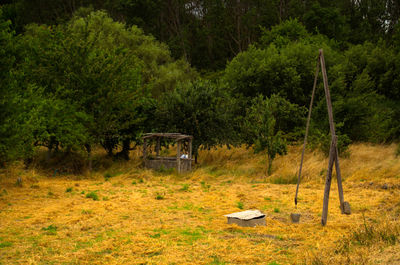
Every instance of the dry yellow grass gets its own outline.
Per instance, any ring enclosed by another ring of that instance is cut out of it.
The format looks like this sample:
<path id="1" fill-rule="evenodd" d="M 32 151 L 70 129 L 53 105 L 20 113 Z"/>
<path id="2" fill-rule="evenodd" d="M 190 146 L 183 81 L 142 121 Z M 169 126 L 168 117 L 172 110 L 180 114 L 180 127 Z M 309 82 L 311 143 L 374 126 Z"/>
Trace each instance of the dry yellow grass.
<path id="1" fill-rule="evenodd" d="M 350 146 L 351 157 L 341 160 L 345 198 L 352 205 L 352 216 L 340 215 L 336 182 L 332 185 L 327 227 L 320 226 L 324 180 L 326 173 L 327 159 L 318 152 L 307 152 L 304 167 L 304 179 L 300 188 L 298 209 L 294 208 L 295 183 L 286 185 L 272 183 L 292 182 L 298 169 L 301 146 L 291 147 L 287 156 L 277 158 L 274 162 L 272 176 L 265 177 L 265 157 L 242 148 L 201 151 L 200 164 L 192 173 L 185 175 L 160 173 L 138 168 L 139 154 L 135 152 L 133 161 L 126 163 L 115 163 L 107 170 L 96 172 L 89 176 L 46 176 L 34 170 L 25 171 L 17 166 L 10 168 L 1 174 L 0 205 L 0 264 L 309 264 L 321 262 L 332 264 L 394 262 L 399 260 L 397 239 L 391 243 L 381 236 L 382 231 L 390 231 L 397 237 L 399 229 L 397 224 L 400 213 L 400 158 L 395 157 L 395 146 L 378 146 L 358 144 Z M 259 209 L 267 214 L 267 227 L 245 228 L 227 224 L 224 214 L 240 211 L 241 204 L 246 209 Z M 302 213 L 301 224 L 291 224 L 288 217 L 291 212 Z M 357 242 L 353 236 L 359 234 L 368 236 L 369 243 Z M 364 222 L 378 229 L 373 233 L 363 233 Z M 16 176 L 22 176 L 23 187 L 15 187 Z M 99 201 L 86 197 L 90 191 L 97 194 Z M 107 171 L 112 175 L 106 182 L 104 175 Z"/>

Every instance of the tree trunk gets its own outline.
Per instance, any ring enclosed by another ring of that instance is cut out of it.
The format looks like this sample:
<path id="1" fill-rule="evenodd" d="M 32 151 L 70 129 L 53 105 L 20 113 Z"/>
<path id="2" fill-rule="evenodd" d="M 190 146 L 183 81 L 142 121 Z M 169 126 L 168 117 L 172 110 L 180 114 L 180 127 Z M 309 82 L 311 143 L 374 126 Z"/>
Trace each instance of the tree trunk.
<path id="1" fill-rule="evenodd" d="M 130 140 L 128 139 L 124 139 L 122 145 L 123 143 L 122 149 L 118 154 L 117 152 L 117 156 L 122 158 L 126 160 L 127 160 L 131 159 L 129 158 L 130 146 Z"/>
<path id="2" fill-rule="evenodd" d="M 91 173 L 92 169 L 92 163 L 91 150 L 91 146 L 89 144 L 85 144 L 86 152 L 87 150 L 88 155 L 87 160 L 88 158 L 88 169 Z"/>

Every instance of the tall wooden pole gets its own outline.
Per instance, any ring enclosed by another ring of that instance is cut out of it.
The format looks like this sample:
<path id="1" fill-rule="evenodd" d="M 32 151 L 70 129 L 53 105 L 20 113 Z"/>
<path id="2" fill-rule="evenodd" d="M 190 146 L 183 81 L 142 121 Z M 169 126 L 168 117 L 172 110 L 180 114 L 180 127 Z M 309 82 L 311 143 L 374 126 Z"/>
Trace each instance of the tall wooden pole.
<path id="1" fill-rule="evenodd" d="M 330 186 L 331 185 L 332 171 L 333 163 L 335 163 L 335 166 L 337 178 L 338 189 L 340 204 L 340 208 L 342 213 L 346 213 L 344 204 L 345 204 L 344 200 L 341 175 L 339 160 L 337 144 L 337 137 L 335 131 L 330 93 L 327 75 L 324 55 L 322 49 L 319 50 L 319 57 L 320 61 L 326 98 L 331 136 L 332 138 L 330 150 L 328 170 L 327 175 L 325 187 L 322 218 L 321 222 L 324 226 L 327 221 L 328 206 Z"/>
<path id="2" fill-rule="evenodd" d="M 313 103 L 316 87 L 318 78 L 319 70 L 319 62 L 318 60 L 317 64 L 314 81 L 311 99 L 309 109 L 308 116 L 307 120 L 306 127 L 304 142 L 302 151 L 301 160 L 298 176 L 298 178 L 295 196 L 295 204 L 297 207 L 297 201 L 299 186 L 301 180 L 301 176 L 303 163 L 304 157 L 308 134 L 310 121 Z"/>

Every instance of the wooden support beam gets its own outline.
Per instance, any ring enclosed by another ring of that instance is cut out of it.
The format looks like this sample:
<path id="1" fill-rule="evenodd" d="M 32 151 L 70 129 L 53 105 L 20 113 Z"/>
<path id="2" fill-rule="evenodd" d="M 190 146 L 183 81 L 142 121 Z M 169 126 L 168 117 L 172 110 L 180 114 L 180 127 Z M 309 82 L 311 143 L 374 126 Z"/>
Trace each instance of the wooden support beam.
<path id="1" fill-rule="evenodd" d="M 179 174 L 181 171 L 181 157 L 180 159 L 181 153 L 181 141 L 177 141 L 177 164 L 176 162 L 177 166 L 177 170 Z"/>
<path id="2" fill-rule="evenodd" d="M 143 159 L 146 160 L 147 158 L 147 139 L 144 139 L 143 146 Z"/>
<path id="3" fill-rule="evenodd" d="M 341 213 L 343 214 L 345 213 L 344 208 L 344 199 L 342 183 L 341 173 L 339 161 L 338 148 L 336 143 L 335 160 L 335 165 L 337 180 L 338 189 L 340 205 Z"/>
<path id="4" fill-rule="evenodd" d="M 332 143 L 335 142 L 334 146 L 334 150 L 333 154 L 331 149 L 330 152 L 330 156 L 334 154 L 333 161 L 335 164 L 336 174 L 337 178 L 338 190 L 340 203 L 340 207 L 342 214 L 345 213 L 343 189 L 342 186 L 342 182 L 340 166 L 339 159 L 337 144 L 337 137 L 335 131 L 332 106 L 330 93 L 327 74 L 326 70 L 324 54 L 322 48 L 319 51 L 319 57 L 320 61 L 326 98 L 327 107 L 329 120 L 330 130 L 332 138 Z M 327 216 L 327 205 L 326 208 L 325 223 L 324 220 L 324 210 L 323 212 L 322 224 L 325 225 Z M 324 208 L 325 210 L 325 203 L 328 204 L 328 202 L 325 202 L 326 192 L 325 188 L 324 201 Z M 330 163 L 328 166 L 328 173 L 330 167 L 331 165 Z M 329 198 L 329 192 L 328 190 L 327 201 Z M 328 181 L 328 177 L 327 175 L 326 186 Z M 331 156 L 329 160 L 331 162 Z M 329 185 L 330 188 L 330 182 Z M 332 149 L 332 144 L 331 147 Z"/>
<path id="5" fill-rule="evenodd" d="M 156 145 L 155 149 L 156 153 L 156 156 L 159 156 L 160 154 L 160 137 L 157 137 L 156 140 Z"/>
<path id="6" fill-rule="evenodd" d="M 305 151 L 307 140 L 311 115 L 314 97 L 317 83 L 319 71 L 319 62 L 318 60 L 317 64 L 314 81 L 309 109 L 307 121 L 306 126 L 305 136 L 304 141 L 301 158 L 300 168 L 299 168 L 297 185 L 296 189 L 295 198 L 295 206 L 297 206 L 297 200 L 299 188 L 299 185 L 301 180 L 301 176 L 303 163 Z"/>
<path id="7" fill-rule="evenodd" d="M 188 158 L 190 159 L 189 170 L 193 169 L 192 168 L 192 139 L 189 140 L 189 145 Z"/>
<path id="8" fill-rule="evenodd" d="M 332 176 L 333 165 L 335 158 L 336 148 L 337 136 L 333 136 L 330 148 L 329 159 L 328 169 L 327 174 L 325 185 L 324 193 L 323 208 L 321 222 L 323 226 L 325 226 L 327 222 L 328 208 L 330 191 Z"/>

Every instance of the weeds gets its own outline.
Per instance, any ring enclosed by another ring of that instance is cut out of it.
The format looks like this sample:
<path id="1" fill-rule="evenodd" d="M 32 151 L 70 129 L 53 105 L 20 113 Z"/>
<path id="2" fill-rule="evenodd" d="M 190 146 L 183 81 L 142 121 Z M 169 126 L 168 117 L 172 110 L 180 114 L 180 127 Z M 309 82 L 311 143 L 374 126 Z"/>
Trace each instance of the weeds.
<path id="1" fill-rule="evenodd" d="M 209 184 L 207 184 L 203 181 L 200 182 L 202 188 L 204 192 L 209 192 L 211 185 Z"/>
<path id="2" fill-rule="evenodd" d="M 72 192 L 73 188 L 71 187 L 69 187 L 66 189 L 66 193 L 68 193 Z"/>
<path id="3" fill-rule="evenodd" d="M 215 256 L 211 256 L 209 257 L 213 258 L 212 262 L 209 263 L 209 265 L 223 265 L 227 263 L 223 261 L 219 258 L 221 257 Z"/>
<path id="4" fill-rule="evenodd" d="M 180 191 L 188 192 L 189 190 L 190 185 L 188 184 L 182 184 L 182 189 L 181 187 Z"/>
<path id="5" fill-rule="evenodd" d="M 104 177 L 105 181 L 109 181 L 110 178 L 113 177 L 111 173 L 107 172 L 104 174 Z"/>
<path id="6" fill-rule="evenodd" d="M 10 242 L 1 242 L 0 244 L 0 248 L 11 247 L 13 244 Z"/>
<path id="7" fill-rule="evenodd" d="M 86 198 L 91 198 L 95 201 L 98 201 L 99 200 L 98 196 L 96 192 L 92 191 L 93 192 L 90 192 L 86 194 Z"/>
<path id="8" fill-rule="evenodd" d="M 46 231 L 47 234 L 51 235 L 55 235 L 57 231 L 57 226 L 56 226 L 52 224 L 47 227 L 44 227 L 40 230 L 45 231 Z"/>
<path id="9" fill-rule="evenodd" d="M 162 194 L 158 192 L 157 191 L 155 198 L 157 200 L 163 200 L 164 198 L 164 194 Z"/>
<path id="10" fill-rule="evenodd" d="M 281 176 L 273 178 L 270 181 L 270 183 L 275 184 L 296 184 L 298 179 L 299 178 L 295 175 L 293 175 L 286 178 L 281 177 Z"/>
<path id="11" fill-rule="evenodd" d="M 236 205 L 238 207 L 236 208 L 243 209 L 244 207 L 244 206 L 243 202 L 239 201 L 238 201 Z"/>

